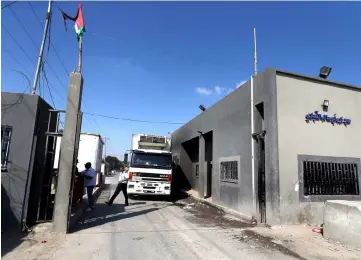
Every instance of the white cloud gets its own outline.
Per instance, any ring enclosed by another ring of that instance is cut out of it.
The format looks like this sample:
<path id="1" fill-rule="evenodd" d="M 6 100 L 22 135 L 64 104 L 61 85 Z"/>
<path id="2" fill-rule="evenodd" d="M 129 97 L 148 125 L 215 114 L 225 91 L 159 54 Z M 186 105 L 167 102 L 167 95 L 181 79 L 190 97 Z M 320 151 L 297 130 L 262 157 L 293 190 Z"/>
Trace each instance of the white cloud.
<path id="1" fill-rule="evenodd" d="M 231 88 L 230 87 L 227 91 L 227 94 L 229 94 L 235 90 Z"/>
<path id="2" fill-rule="evenodd" d="M 214 88 L 216 93 L 219 95 L 223 93 L 225 90 L 226 89 L 218 86 L 214 86 L 216 87 Z"/>
<path id="3" fill-rule="evenodd" d="M 198 88 L 200 87 L 196 88 L 196 92 L 201 95 L 205 95 L 209 96 L 207 95 L 212 95 L 213 91 L 211 89 L 203 88 Z"/>
<path id="4" fill-rule="evenodd" d="M 236 85 L 236 88 L 238 88 L 244 84 L 245 82 L 246 84 L 246 81 L 242 81 Z"/>

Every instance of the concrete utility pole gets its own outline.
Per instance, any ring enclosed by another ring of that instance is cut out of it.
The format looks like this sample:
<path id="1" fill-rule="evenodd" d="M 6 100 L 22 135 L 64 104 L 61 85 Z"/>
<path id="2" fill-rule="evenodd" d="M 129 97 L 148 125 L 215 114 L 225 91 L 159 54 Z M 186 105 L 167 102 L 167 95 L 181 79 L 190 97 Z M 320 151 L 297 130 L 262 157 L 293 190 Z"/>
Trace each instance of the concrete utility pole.
<path id="1" fill-rule="evenodd" d="M 80 111 L 83 85 L 83 79 L 81 73 L 70 73 L 70 82 L 68 90 L 67 104 L 66 111 L 65 122 L 60 151 L 58 181 L 56 191 L 53 226 L 55 232 L 66 233 L 68 232 L 72 201 L 72 190 L 73 184 L 72 179 L 74 166 L 76 161 L 75 155 L 77 144 L 79 140 L 78 136 L 80 133 L 79 123 L 81 122 L 81 115 Z"/>
<path id="2" fill-rule="evenodd" d="M 106 149 L 107 141 L 111 138 L 107 137 L 102 138 L 104 139 L 104 162 L 106 158 Z"/>
<path id="3" fill-rule="evenodd" d="M 48 5 L 48 10 L 47 12 L 45 25 L 43 34 L 43 38 L 41 44 L 37 65 L 35 76 L 32 89 L 32 94 L 35 95 L 36 93 L 36 88 L 38 83 L 40 71 L 42 64 L 42 60 L 44 49 L 44 47 L 48 31 L 49 24 L 51 15 L 51 0 L 49 0 Z"/>

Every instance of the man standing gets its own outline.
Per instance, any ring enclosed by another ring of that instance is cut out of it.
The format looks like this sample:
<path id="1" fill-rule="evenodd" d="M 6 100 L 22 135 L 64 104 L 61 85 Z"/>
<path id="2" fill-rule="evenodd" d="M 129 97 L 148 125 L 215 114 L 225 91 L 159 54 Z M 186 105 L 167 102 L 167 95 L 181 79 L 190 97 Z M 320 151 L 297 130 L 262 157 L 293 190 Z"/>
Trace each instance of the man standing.
<path id="1" fill-rule="evenodd" d="M 96 170 L 91 167 L 91 163 L 89 162 L 88 161 L 85 165 L 85 170 L 81 172 L 81 175 L 84 176 L 84 185 L 86 188 L 87 189 L 88 203 L 89 206 L 86 211 L 89 211 L 94 209 L 93 195 L 93 191 L 96 183 Z"/>
<path id="2" fill-rule="evenodd" d="M 129 179 L 129 175 L 128 171 L 124 171 L 124 167 L 122 165 L 120 168 L 119 181 L 115 191 L 113 195 L 110 200 L 105 203 L 108 204 L 110 206 L 112 205 L 114 200 L 120 192 L 121 191 L 122 191 L 125 199 L 125 206 L 129 206 L 128 201 L 127 188 L 127 184 Z"/>

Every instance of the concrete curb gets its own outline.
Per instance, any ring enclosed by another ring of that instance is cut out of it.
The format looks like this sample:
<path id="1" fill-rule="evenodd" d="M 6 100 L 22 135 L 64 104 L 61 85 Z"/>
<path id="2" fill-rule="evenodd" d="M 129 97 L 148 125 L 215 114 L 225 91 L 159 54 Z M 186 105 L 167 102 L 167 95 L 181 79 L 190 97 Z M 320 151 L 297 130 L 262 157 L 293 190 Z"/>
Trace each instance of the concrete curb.
<path id="1" fill-rule="evenodd" d="M 84 213 L 84 212 L 88 206 L 88 203 L 83 201 L 82 201 L 78 206 L 74 214 L 71 215 L 69 226 L 69 230 L 74 226 Z M 93 193 L 94 204 L 96 202 L 104 187 L 104 185 L 102 185 L 96 189 Z M 86 197 L 85 195 L 83 198 Z"/>
<path id="2" fill-rule="evenodd" d="M 196 200 L 203 203 L 222 211 L 235 217 L 239 218 L 243 221 L 247 223 L 254 224 L 256 223 L 256 220 L 251 216 L 246 215 L 236 211 L 214 203 L 198 197 L 189 192 L 185 190 L 180 190 L 185 194 L 186 194 Z"/>

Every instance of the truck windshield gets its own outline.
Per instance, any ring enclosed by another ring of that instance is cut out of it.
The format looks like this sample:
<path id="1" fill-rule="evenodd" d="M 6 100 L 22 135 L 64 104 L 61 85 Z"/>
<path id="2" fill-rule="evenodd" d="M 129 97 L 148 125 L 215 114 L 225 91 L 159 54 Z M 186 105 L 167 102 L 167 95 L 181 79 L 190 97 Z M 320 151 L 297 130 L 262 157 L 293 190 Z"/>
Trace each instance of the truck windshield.
<path id="1" fill-rule="evenodd" d="M 133 153 L 133 155 L 131 161 L 131 165 L 134 166 L 147 168 L 154 167 L 165 169 L 170 169 L 171 167 L 172 159 L 171 154 L 164 154 L 144 153 Z"/>

